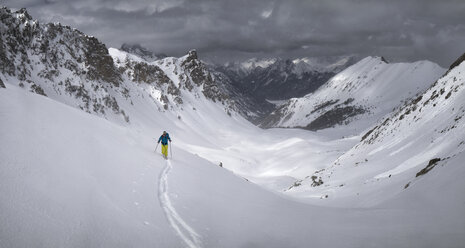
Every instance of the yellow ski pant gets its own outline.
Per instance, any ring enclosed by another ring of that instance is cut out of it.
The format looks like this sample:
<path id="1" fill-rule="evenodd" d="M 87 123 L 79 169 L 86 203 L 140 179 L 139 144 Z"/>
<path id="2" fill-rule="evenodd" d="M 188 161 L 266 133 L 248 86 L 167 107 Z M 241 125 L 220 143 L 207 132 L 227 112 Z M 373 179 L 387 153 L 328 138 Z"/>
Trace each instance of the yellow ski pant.
<path id="1" fill-rule="evenodd" d="M 162 154 L 166 157 L 168 157 L 168 143 L 167 145 L 163 145 L 163 143 L 161 147 L 162 151 Z"/>

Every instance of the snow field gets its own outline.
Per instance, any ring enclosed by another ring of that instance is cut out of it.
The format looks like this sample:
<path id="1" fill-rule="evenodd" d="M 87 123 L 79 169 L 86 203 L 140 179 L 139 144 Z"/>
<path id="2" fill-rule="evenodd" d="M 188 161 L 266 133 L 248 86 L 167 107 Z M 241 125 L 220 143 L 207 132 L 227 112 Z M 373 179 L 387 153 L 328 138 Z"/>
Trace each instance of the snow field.
<path id="1" fill-rule="evenodd" d="M 300 145 L 306 152 L 294 151 L 296 158 L 288 160 L 292 163 L 312 157 L 322 156 L 321 160 L 331 160 L 325 157 L 339 156 L 339 151 L 332 152 L 329 148 L 336 144 L 343 150 L 356 141 L 351 138 L 341 141 L 325 139 L 304 131 L 280 129 L 263 131 L 250 126 L 240 120 L 231 121 L 226 115 L 219 115 L 220 108 L 199 104 L 196 111 L 186 111 L 181 121 L 175 123 L 176 117 L 167 117 L 164 123 L 171 127 L 169 131 L 173 139 L 173 159 L 168 162 L 153 152 L 156 143 L 150 136 L 158 137 L 160 126 L 153 126 L 151 132 L 143 130 L 152 125 L 122 126 L 66 106 L 44 97 L 28 93 L 12 86 L 0 91 L 0 114 L 4 120 L 0 134 L 2 145 L 2 172 L 0 212 L 1 224 L 0 238 L 1 246 L 67 247 L 83 246 L 92 247 L 123 247 L 128 246 L 149 247 L 303 247 L 313 246 L 350 247 L 435 247 L 440 246 L 459 247 L 463 239 L 463 220 L 455 217 L 460 208 L 456 203 L 437 211 L 430 194 L 437 194 L 449 185 L 437 177 L 413 183 L 423 185 L 437 178 L 441 187 L 428 194 L 417 192 L 424 187 L 419 186 L 376 207 L 358 208 L 346 208 L 339 204 L 321 207 L 266 190 L 251 181 L 261 178 L 268 189 L 273 178 L 292 173 L 286 170 L 286 164 L 272 163 L 272 158 L 285 160 L 291 154 L 293 146 Z M 223 164 L 238 175 L 202 158 L 211 160 L 228 158 L 229 153 L 231 158 Z M 259 161 L 270 156 L 268 162 L 259 162 L 245 169 L 241 157 L 248 161 Z M 418 194 L 428 204 L 423 205 L 409 198 Z M 306 146 L 320 147 L 308 157 Z M 262 174 L 274 168 L 275 174 Z M 251 182 L 241 178 L 249 174 Z M 455 210 L 447 216 L 445 210 Z M 452 200 L 448 197 L 441 196 L 445 200 Z"/>
<path id="2" fill-rule="evenodd" d="M 156 197 L 157 183 L 155 179 L 163 168 L 162 159 L 153 156 L 151 144 L 146 143 L 127 129 L 100 118 L 66 106 L 44 97 L 10 87 L 0 93 L 2 125 L 0 132 L 2 144 L 0 152 L 2 159 L 0 190 L 2 198 L 0 202 L 1 215 L 0 247 L 118 247 L 138 244 L 142 247 L 155 246 L 163 246 L 168 247 L 178 242 L 177 238 L 166 226 L 166 220 Z"/>

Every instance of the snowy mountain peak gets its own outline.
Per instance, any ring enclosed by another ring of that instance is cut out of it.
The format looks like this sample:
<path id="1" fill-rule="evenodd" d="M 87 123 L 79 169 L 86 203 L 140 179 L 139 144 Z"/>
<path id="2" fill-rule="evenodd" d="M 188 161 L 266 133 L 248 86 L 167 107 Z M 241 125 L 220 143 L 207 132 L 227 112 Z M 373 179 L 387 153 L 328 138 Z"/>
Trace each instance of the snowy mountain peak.
<path id="1" fill-rule="evenodd" d="M 222 67 L 239 74 L 247 74 L 258 68 L 264 69 L 275 63 L 279 60 L 281 59 L 277 58 L 264 58 L 260 59 L 256 58 L 251 58 L 244 61 L 234 62 L 229 62 L 225 63 Z"/>
<path id="2" fill-rule="evenodd" d="M 244 69 L 244 70 L 249 71 L 254 69 L 258 67 L 260 67 L 264 69 L 273 64 L 278 60 L 281 60 L 278 58 L 264 58 L 260 59 L 254 58 L 252 58 L 238 64 Z"/>
<path id="3" fill-rule="evenodd" d="M 167 57 L 165 54 L 158 54 L 143 47 L 139 44 L 131 44 L 123 43 L 120 49 L 121 50 L 131 54 L 137 55 L 145 60 L 150 62 L 161 59 Z"/>
<path id="4" fill-rule="evenodd" d="M 291 61 L 296 65 L 295 70 L 297 73 L 301 73 L 311 71 L 326 72 L 330 72 L 337 73 L 348 67 L 356 62 L 356 56 L 338 56 L 336 57 L 310 57 L 298 58 Z"/>
<path id="5" fill-rule="evenodd" d="M 339 56 L 337 57 L 305 57 L 292 59 L 272 58 L 264 58 L 260 59 L 256 58 L 251 58 L 241 62 L 229 62 L 224 65 L 224 67 L 237 73 L 242 73 L 247 74 L 252 72 L 257 69 L 267 69 L 273 66 L 274 69 L 290 66 L 291 62 L 295 67 L 293 65 L 293 72 L 298 74 L 315 71 L 320 72 L 332 72 L 336 73 L 355 63 L 355 56 Z"/>
<path id="6" fill-rule="evenodd" d="M 23 21 L 34 21 L 31 15 L 27 12 L 26 8 L 21 8 L 13 13 L 15 17 Z M 6 7 L 2 7 L 1 9 L 2 13 L 4 11 L 8 13 L 11 13 L 11 10 Z"/>
<path id="7" fill-rule="evenodd" d="M 198 59 L 197 52 L 195 49 L 193 49 L 188 52 L 188 56 L 187 59 L 197 60 Z"/>

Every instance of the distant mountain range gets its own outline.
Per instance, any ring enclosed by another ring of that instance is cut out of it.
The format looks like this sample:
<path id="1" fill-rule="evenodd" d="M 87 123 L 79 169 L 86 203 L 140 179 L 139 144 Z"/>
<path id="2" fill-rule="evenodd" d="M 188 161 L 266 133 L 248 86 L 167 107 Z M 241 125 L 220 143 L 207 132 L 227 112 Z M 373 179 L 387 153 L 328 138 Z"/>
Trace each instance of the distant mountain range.
<path id="1" fill-rule="evenodd" d="M 238 92 L 255 102 L 253 109 L 249 109 L 248 119 L 256 123 L 258 123 L 272 111 L 280 101 L 295 97 L 301 97 L 316 90 L 328 80 L 343 69 L 356 62 L 355 56 L 346 56 L 348 57 L 324 58 L 302 58 L 293 60 L 276 58 L 266 59 L 250 59 L 243 62 L 230 63 L 212 66 L 212 70 L 216 71 L 221 74 L 229 80 L 231 86 Z"/>
<path id="2" fill-rule="evenodd" d="M 145 48 L 139 44 L 129 44 L 123 43 L 120 49 L 121 50 L 131 54 L 135 55 L 149 62 L 151 62 L 168 57 L 166 54 L 160 53 L 156 53 Z"/>
<path id="3" fill-rule="evenodd" d="M 109 49 L 97 39 L 72 28 L 58 24 L 39 24 L 23 9 L 16 12 L 3 8 L 2 13 L 2 40 L 0 53 L 2 80 L 15 81 L 22 88 L 60 100 L 89 112 L 105 115 L 111 113 L 130 119 L 120 104 L 120 98 L 128 99 L 132 85 L 126 86 L 129 82 L 147 86 L 152 85 L 160 92 L 158 98 L 163 109 L 167 110 L 173 106 L 182 107 L 184 101 L 182 92 L 186 90 L 192 93 L 200 90 L 206 98 L 223 103 L 227 113 L 235 112 L 262 127 L 299 127 L 311 130 L 318 130 L 346 124 L 356 121 L 358 129 L 364 128 L 429 87 L 445 70 L 432 62 L 398 63 L 391 64 L 381 57 L 368 57 L 357 62 L 356 56 L 286 59 L 274 58 L 249 60 L 221 65 L 206 64 L 199 59 L 195 50 L 180 59 L 152 52 L 139 45 L 122 44 L 121 49 Z M 74 99 L 68 99 L 65 95 L 71 95 Z"/>

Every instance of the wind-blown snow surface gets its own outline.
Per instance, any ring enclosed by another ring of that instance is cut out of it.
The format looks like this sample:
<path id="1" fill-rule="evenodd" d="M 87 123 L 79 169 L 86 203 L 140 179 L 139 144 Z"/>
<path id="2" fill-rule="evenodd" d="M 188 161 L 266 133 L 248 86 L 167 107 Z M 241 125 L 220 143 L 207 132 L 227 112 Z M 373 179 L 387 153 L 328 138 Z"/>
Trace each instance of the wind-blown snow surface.
<path id="1" fill-rule="evenodd" d="M 309 168 L 313 166 L 305 151 L 319 143 L 332 142 L 307 134 L 301 130 L 268 130 L 263 132 L 241 120 L 234 120 L 213 104 L 208 115 L 203 115 L 201 111 L 186 111 L 182 122 L 166 118 L 165 122 L 173 139 L 173 158 L 167 162 L 154 151 L 153 136 L 159 134 L 160 126 L 150 129 L 119 125 L 7 84 L 7 88 L 0 90 L 0 114 L 3 120 L 0 135 L 2 143 L 0 154 L 2 161 L 0 188 L 0 247 L 229 247 L 405 247 L 460 247 L 465 241 L 463 235 L 465 229 L 463 217 L 456 212 L 444 213 L 449 207 L 464 201 L 441 195 L 453 202 L 437 209 L 438 200 L 428 197 L 417 203 L 418 196 L 440 196 L 444 188 L 422 187 L 420 181 L 404 194 L 396 195 L 390 202 L 367 208 L 346 208 L 320 207 L 269 192 L 190 152 L 201 147 L 215 156 L 223 158 L 219 144 L 226 141 L 239 142 L 241 146 L 231 147 L 231 152 L 244 159 L 242 171 L 254 175 L 255 169 L 268 163 L 247 165 L 253 158 L 257 160 L 274 155 L 295 164 L 298 160 L 307 161 Z M 262 172 L 275 170 L 279 175 L 284 165 L 271 164 Z M 338 153 L 323 145 L 320 152 Z M 273 140 L 280 140 L 272 145 L 259 147 L 258 142 L 273 144 Z M 166 113 L 156 116 L 160 118 L 170 115 Z M 291 149 L 298 145 L 303 151 Z M 341 142 L 341 149 L 349 146 Z M 432 177 L 423 183 L 436 180 Z"/>

